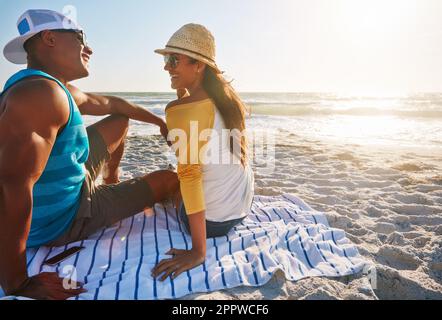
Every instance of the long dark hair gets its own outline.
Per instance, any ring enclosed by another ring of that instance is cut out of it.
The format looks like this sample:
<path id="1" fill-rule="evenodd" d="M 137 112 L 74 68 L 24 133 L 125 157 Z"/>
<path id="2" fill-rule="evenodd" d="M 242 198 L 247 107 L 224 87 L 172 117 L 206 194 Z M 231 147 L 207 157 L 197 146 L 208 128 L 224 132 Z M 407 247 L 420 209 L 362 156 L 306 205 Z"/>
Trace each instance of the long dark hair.
<path id="1" fill-rule="evenodd" d="M 230 138 L 230 149 L 231 153 L 241 159 L 241 163 L 244 167 L 248 158 L 248 143 L 245 134 L 245 118 L 247 108 L 241 100 L 239 96 L 229 82 L 222 75 L 217 73 L 210 67 L 206 65 L 202 86 L 205 91 L 214 102 L 224 121 L 226 128 L 230 130 L 238 129 L 240 135 L 233 133 Z M 235 145 L 240 146 L 240 148 L 234 148 Z"/>

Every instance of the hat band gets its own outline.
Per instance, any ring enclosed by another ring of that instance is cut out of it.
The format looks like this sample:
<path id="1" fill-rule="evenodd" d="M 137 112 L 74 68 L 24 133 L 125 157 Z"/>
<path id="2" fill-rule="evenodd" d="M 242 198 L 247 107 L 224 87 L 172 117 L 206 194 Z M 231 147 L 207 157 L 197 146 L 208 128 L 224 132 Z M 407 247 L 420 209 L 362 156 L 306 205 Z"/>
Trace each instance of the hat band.
<path id="1" fill-rule="evenodd" d="M 167 45 L 166 44 L 166 48 L 177 49 L 184 50 L 189 52 L 200 56 L 210 61 L 215 64 L 217 63 L 213 60 L 213 59 L 202 54 L 188 49 L 187 48 L 183 48 Z"/>

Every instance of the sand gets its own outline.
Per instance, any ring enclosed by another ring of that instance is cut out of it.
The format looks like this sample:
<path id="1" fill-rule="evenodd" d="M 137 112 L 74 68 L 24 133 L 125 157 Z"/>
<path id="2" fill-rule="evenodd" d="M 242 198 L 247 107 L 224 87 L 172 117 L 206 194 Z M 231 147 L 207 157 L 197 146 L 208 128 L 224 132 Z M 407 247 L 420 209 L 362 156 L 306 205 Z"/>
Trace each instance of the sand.
<path id="1" fill-rule="evenodd" d="M 363 274 L 340 278 L 310 278 L 295 282 L 286 281 L 283 274 L 277 273 L 270 282 L 261 287 L 242 287 L 211 293 L 188 296 L 184 299 L 254 299 L 442 299 L 442 153 L 427 152 L 415 152 L 411 150 L 335 144 L 305 139 L 292 134 L 281 132 L 276 147 L 275 172 L 262 172 L 265 163 L 254 165 L 257 195 L 278 195 L 282 193 L 293 193 L 300 197 L 316 210 L 325 212 L 332 227 L 345 229 L 349 239 L 356 244 L 361 254 L 374 263 L 376 269 L 367 276 Z M 133 136 L 128 139 L 125 157 L 122 162 L 122 178 L 126 179 L 156 170 L 167 168 L 169 160 L 165 153 L 169 149 L 159 136 L 144 137 Z"/>

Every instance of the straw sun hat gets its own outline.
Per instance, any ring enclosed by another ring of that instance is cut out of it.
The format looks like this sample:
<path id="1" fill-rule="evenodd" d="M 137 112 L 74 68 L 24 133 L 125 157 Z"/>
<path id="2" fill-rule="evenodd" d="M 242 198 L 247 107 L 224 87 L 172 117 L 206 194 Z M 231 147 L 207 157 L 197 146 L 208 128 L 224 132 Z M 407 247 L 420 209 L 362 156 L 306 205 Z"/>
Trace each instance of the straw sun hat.
<path id="1" fill-rule="evenodd" d="M 215 39 L 209 30 L 203 26 L 198 24 L 187 24 L 181 28 L 172 36 L 164 49 L 155 50 L 156 53 L 163 55 L 174 53 L 186 55 L 206 64 L 212 68 L 218 73 L 222 73 L 216 64 L 215 60 L 216 52 Z"/>

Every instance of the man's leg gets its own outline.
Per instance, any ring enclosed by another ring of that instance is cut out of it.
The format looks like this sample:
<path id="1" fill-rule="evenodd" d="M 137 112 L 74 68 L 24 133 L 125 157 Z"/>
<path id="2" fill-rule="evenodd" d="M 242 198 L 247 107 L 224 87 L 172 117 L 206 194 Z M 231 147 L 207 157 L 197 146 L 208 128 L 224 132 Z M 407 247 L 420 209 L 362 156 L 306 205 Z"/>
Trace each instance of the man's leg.
<path id="1" fill-rule="evenodd" d="M 147 175 L 143 176 L 142 179 L 149 185 L 153 195 L 153 202 L 156 203 L 161 202 L 167 199 L 175 197 L 177 192 L 179 191 L 179 181 L 176 173 L 171 171 L 165 170 L 157 171 Z"/>
<path id="2" fill-rule="evenodd" d="M 170 198 L 176 193 L 179 188 L 179 181 L 176 173 L 168 170 L 164 170 L 151 173 L 144 176 L 123 182 L 118 184 L 98 186 L 95 193 L 92 197 L 92 212 L 93 219 L 90 220 L 85 230 L 84 238 L 102 227 L 108 227 L 118 222 L 142 211 L 147 208 L 152 208 L 155 203 L 160 203 Z"/>
<path id="3" fill-rule="evenodd" d="M 119 177 L 119 165 L 124 153 L 125 140 L 128 132 L 129 124 L 129 120 L 127 117 L 119 115 L 112 115 L 92 125 L 99 133 L 103 139 L 107 147 L 110 157 L 106 162 L 103 169 L 103 180 L 105 184 L 114 184 L 120 182 Z"/>
<path id="4" fill-rule="evenodd" d="M 176 173 L 167 170 L 154 172 L 143 177 L 130 180 L 118 184 L 94 186 L 92 180 L 88 181 L 88 188 L 84 188 L 82 198 L 80 205 L 80 210 L 87 208 L 90 210 L 86 215 L 80 212 L 69 230 L 62 236 L 58 239 L 47 244 L 49 246 L 62 246 L 72 242 L 83 240 L 87 238 L 102 228 L 111 226 L 118 222 L 141 212 L 145 209 L 151 207 L 156 203 L 161 202 L 169 198 L 176 193 L 179 188 L 179 182 Z M 89 193 L 90 188 L 94 191 Z"/>

